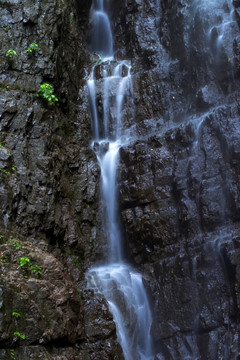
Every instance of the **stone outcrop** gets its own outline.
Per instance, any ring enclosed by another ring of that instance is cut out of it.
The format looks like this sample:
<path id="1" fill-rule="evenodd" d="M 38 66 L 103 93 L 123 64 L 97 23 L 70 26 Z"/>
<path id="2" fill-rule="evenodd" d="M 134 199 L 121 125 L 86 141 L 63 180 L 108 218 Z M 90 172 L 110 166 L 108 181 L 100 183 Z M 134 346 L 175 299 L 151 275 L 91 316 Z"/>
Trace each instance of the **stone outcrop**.
<path id="1" fill-rule="evenodd" d="M 57 347 L 52 352 L 57 354 L 59 346 L 68 348 L 77 342 L 81 343 L 84 339 L 83 316 L 83 309 L 81 305 L 81 298 L 66 272 L 62 264 L 52 255 L 46 251 L 46 244 L 42 243 L 35 246 L 30 242 L 23 241 L 13 238 L 3 238 L 6 242 L 1 245 L 1 347 L 6 350 L 0 350 L 1 358 L 7 359 L 10 354 L 10 349 L 13 349 L 16 358 L 23 358 L 23 353 L 26 356 L 36 357 L 43 353 L 46 358 L 51 358 L 46 348 Z M 32 348 L 27 348 L 32 345 Z"/>

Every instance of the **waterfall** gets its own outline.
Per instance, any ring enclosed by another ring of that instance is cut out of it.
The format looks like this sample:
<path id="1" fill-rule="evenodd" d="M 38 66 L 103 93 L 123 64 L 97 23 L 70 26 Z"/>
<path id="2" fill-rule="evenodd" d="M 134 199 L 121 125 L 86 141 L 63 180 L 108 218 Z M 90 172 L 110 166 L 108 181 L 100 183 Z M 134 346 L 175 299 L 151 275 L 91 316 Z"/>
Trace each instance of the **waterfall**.
<path id="1" fill-rule="evenodd" d="M 108 58 L 113 59 L 113 42 L 111 28 L 109 18 L 107 14 L 104 9 L 104 0 L 95 0 L 93 3 L 91 17 L 92 29 L 92 33 L 91 44 L 93 52 L 94 52 L 100 55 L 104 58 Z"/>
<path id="2" fill-rule="evenodd" d="M 105 8 L 105 0 L 95 0 L 92 6 L 91 13 L 91 22 L 93 26 L 92 35 L 92 50 L 102 56 L 103 62 L 94 66 L 88 81 L 89 101 L 92 119 L 93 135 L 93 148 L 96 153 L 101 170 L 102 194 L 105 211 L 104 221 L 109 247 L 109 255 L 107 263 L 103 266 L 93 268 L 88 271 L 87 276 L 89 287 L 104 295 L 108 303 L 116 324 L 117 338 L 123 349 L 125 360 L 148 360 L 153 359 L 152 342 L 150 333 L 152 321 L 152 316 L 143 280 L 142 275 L 134 271 L 128 264 L 124 263 L 123 250 L 117 203 L 117 170 L 120 147 L 128 140 L 124 129 L 122 111 L 124 107 L 128 105 L 133 109 L 132 102 L 131 66 L 129 61 L 119 61 L 113 60 L 113 48 L 111 28 L 109 18 Z"/>

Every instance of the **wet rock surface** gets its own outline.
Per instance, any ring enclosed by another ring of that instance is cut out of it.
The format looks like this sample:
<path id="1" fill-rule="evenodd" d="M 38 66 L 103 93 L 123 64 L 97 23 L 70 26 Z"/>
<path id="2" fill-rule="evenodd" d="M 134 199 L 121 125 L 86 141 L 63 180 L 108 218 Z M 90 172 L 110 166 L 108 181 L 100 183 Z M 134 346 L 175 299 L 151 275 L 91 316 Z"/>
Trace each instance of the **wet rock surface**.
<path id="1" fill-rule="evenodd" d="M 116 22 L 120 28 L 117 38 L 120 48 L 122 39 L 131 39 L 132 46 L 127 47 L 123 57 L 129 55 L 133 59 L 133 83 L 135 94 L 136 124 L 132 126 L 136 135 L 131 142 L 120 150 L 119 189 L 122 221 L 128 247 L 128 257 L 154 279 L 150 290 L 153 306 L 154 325 L 152 331 L 156 347 L 157 359 L 237 359 L 240 352 L 238 343 L 239 335 L 238 279 L 236 262 L 239 246 L 239 122 L 238 90 L 239 80 L 239 30 L 237 23 L 237 2 L 232 10 L 229 4 L 223 4 L 216 10 L 211 10 L 211 4 L 163 1 L 150 1 L 144 2 L 128 1 L 129 11 L 125 13 L 123 8 Z M 226 17 L 232 22 L 229 30 L 225 30 L 220 47 L 216 48 L 221 32 L 221 22 Z M 212 25 L 218 15 L 217 26 Z M 127 26 L 123 27 L 125 18 Z"/>
<path id="2" fill-rule="evenodd" d="M 72 359 L 121 359 L 121 350 L 116 342 L 116 329 L 108 310 L 100 314 L 92 308 L 91 321 L 84 314 L 84 287 L 80 284 L 84 277 L 84 271 L 92 262 L 103 258 L 104 248 L 104 238 L 101 234 L 101 215 L 99 211 L 99 169 L 95 155 L 89 146 L 91 141 L 91 121 L 88 106 L 86 79 L 94 61 L 87 50 L 89 9 L 91 4 L 87 1 L 55 1 L 41 2 L 1 0 L 0 18 L 0 187 L 1 280 L 0 359 L 52 359 L 57 360 Z M 37 95 L 39 87 L 45 83 L 51 84 L 58 101 L 53 105 Z M 31 263 L 40 266 L 42 275 L 20 267 L 18 260 L 27 257 Z M 94 318 L 98 319 L 99 332 L 104 323 L 103 347 L 99 342 L 100 335 L 96 338 L 89 335 L 95 328 Z M 6 240 L 19 238 L 25 243 L 20 250 Z M 27 53 L 32 43 L 39 45 L 35 51 Z M 16 52 L 12 57 L 5 56 L 9 50 Z M 20 314 L 19 318 L 12 314 L 14 311 Z"/>

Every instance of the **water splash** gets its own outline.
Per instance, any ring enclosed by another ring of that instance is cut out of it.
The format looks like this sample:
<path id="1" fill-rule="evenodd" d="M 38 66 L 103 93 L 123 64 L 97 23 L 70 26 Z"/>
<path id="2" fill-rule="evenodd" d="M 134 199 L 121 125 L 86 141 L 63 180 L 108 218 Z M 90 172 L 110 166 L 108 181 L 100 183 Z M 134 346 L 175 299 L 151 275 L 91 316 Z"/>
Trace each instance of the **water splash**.
<path id="1" fill-rule="evenodd" d="M 152 317 L 148 301 L 141 274 L 134 272 L 128 265 L 119 263 L 91 269 L 88 274 L 89 286 L 104 295 L 109 305 L 110 309 L 113 314 L 117 329 L 117 336 L 123 350 L 124 356 L 126 360 L 153 360 L 151 337 L 150 333 L 152 321 Z"/>

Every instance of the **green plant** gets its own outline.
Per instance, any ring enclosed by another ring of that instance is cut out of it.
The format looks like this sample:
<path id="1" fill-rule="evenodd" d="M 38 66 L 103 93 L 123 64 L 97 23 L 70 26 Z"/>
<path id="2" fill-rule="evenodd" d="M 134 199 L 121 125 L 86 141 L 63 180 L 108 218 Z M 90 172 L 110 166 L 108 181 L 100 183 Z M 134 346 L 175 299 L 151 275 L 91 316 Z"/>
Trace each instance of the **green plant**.
<path id="1" fill-rule="evenodd" d="M 81 292 L 76 286 L 76 290 L 80 298 L 81 298 Z"/>
<path id="2" fill-rule="evenodd" d="M 27 54 L 31 54 L 36 51 L 39 47 L 39 45 L 38 44 L 34 42 L 35 43 L 31 43 L 28 49 L 26 50 Z"/>
<path id="3" fill-rule="evenodd" d="M 20 174 L 20 170 L 19 172 L 17 168 L 14 164 L 14 167 L 13 165 L 11 169 L 13 172 L 17 172 L 15 173 Z"/>
<path id="4" fill-rule="evenodd" d="M 38 91 L 38 96 L 48 101 L 49 104 L 53 104 L 58 101 L 58 99 L 53 93 L 53 86 L 48 83 L 45 83 L 41 85 Z"/>
<path id="5" fill-rule="evenodd" d="M 25 257 L 22 257 L 20 258 L 16 261 L 20 263 L 18 264 L 22 267 L 26 268 L 28 270 L 30 267 L 31 263 L 29 258 Z"/>
<path id="6" fill-rule="evenodd" d="M 35 264 L 33 264 L 31 263 L 29 258 L 25 257 L 22 257 L 17 260 L 17 261 L 21 267 L 27 271 L 32 271 L 34 273 L 38 273 L 40 275 L 42 274 L 41 267 Z"/>
<path id="7" fill-rule="evenodd" d="M 11 360 L 15 360 L 16 358 L 15 359 L 15 354 L 14 349 L 10 349 L 10 352 Z"/>
<path id="8" fill-rule="evenodd" d="M 3 143 L 0 143 L 0 148 L 1 148 L 5 147 L 1 144 Z"/>
<path id="9" fill-rule="evenodd" d="M 0 259 L 0 264 L 4 264 L 8 261 L 7 257 L 4 257 Z"/>
<path id="10" fill-rule="evenodd" d="M 13 311 L 12 314 L 12 316 L 17 318 L 21 317 L 20 313 L 19 313 L 15 311 Z"/>
<path id="11" fill-rule="evenodd" d="M 25 340 L 26 338 L 26 336 L 25 335 L 20 333 L 21 332 L 14 332 L 13 335 L 20 338 L 20 339 Z"/>
<path id="12" fill-rule="evenodd" d="M 6 33 L 10 28 L 11 30 L 11 26 L 5 26 L 7 27 L 3 27 L 3 29 Z"/>
<path id="13" fill-rule="evenodd" d="M 9 49 L 6 53 L 6 57 L 8 57 L 10 59 L 14 58 L 12 57 L 15 56 L 17 57 L 18 55 L 16 51 L 12 49 Z"/>
<path id="14" fill-rule="evenodd" d="M 31 263 L 31 270 L 35 273 L 37 273 L 41 275 L 42 274 L 41 267 L 35 264 L 36 265 L 32 265 Z"/>
<path id="15" fill-rule="evenodd" d="M 10 173 L 11 172 L 7 170 L 0 167 L 0 172 L 1 172 L 5 175 L 9 175 Z"/>
<path id="16" fill-rule="evenodd" d="M 101 63 L 102 61 L 102 59 L 100 55 L 96 53 L 94 54 L 97 58 L 96 63 L 96 65 Z"/>
<path id="17" fill-rule="evenodd" d="M 15 241 L 11 241 L 12 245 L 18 250 L 22 250 L 20 249 L 22 248 L 20 244 L 17 240 Z"/>

